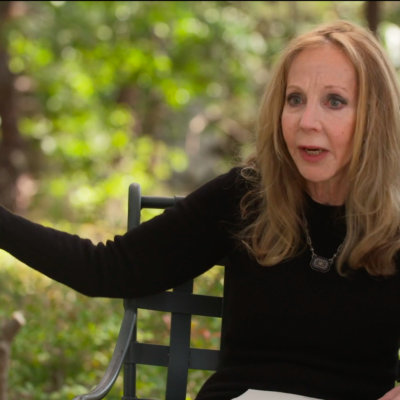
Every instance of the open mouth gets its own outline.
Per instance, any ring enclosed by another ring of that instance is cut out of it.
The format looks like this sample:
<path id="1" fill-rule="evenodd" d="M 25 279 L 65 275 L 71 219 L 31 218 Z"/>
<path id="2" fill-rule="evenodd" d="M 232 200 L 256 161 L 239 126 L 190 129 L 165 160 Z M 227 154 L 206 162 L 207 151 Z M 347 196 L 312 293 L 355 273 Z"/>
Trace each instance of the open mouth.
<path id="1" fill-rule="evenodd" d="M 304 148 L 305 152 L 309 155 L 318 155 L 320 154 L 325 150 L 321 149 L 312 149 Z"/>

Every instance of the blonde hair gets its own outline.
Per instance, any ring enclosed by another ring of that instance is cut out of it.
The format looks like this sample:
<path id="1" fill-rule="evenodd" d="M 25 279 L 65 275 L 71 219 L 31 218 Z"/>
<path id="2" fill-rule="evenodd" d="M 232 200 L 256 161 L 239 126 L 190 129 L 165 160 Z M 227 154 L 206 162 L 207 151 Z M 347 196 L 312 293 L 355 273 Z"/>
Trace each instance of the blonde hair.
<path id="1" fill-rule="evenodd" d="M 242 217 L 249 222 L 240 234 L 243 243 L 260 264 L 266 266 L 275 265 L 299 254 L 304 230 L 301 218 L 304 205 L 305 183 L 289 153 L 282 134 L 281 118 L 289 69 L 295 57 L 304 49 L 331 44 L 339 47 L 355 66 L 358 78 L 358 105 L 352 157 L 347 172 L 349 187 L 346 202 L 347 240 L 337 260 L 338 271 L 344 275 L 344 262 L 352 269 L 364 268 L 372 275 L 391 275 L 395 273 L 395 256 L 400 247 L 399 227 L 400 219 L 400 93 L 395 71 L 381 45 L 371 32 L 350 22 L 338 21 L 322 25 L 293 39 L 283 52 L 263 97 L 258 120 L 256 146 L 256 151 L 244 164 L 241 175 L 246 179 L 249 191 L 241 200 Z"/>

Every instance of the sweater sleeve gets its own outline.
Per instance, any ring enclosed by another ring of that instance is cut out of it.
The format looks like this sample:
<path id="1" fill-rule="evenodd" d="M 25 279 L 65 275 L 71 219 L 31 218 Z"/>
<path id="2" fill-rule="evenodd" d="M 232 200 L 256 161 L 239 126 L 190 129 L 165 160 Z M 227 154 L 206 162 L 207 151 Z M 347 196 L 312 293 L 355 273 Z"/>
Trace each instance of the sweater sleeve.
<path id="1" fill-rule="evenodd" d="M 234 168 L 229 172 L 216 178 L 198 189 L 179 202 L 175 206 L 123 235 L 116 235 L 113 240 L 95 245 L 89 240 L 37 224 L 14 214 L 0 207 L 0 247 L 27 265 L 55 280 L 60 282 L 88 296 L 101 297 L 127 298 L 144 296 L 163 291 L 184 282 L 201 274 L 213 266 L 228 252 L 231 241 L 229 231 L 224 222 L 232 222 L 237 194 L 238 169 Z"/>

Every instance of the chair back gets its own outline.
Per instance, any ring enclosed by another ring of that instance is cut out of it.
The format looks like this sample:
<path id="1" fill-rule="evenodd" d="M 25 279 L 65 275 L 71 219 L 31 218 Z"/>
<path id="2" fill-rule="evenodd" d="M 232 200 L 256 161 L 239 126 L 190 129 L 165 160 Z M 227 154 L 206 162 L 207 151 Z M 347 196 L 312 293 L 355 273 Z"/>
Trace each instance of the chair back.
<path id="1" fill-rule="evenodd" d="M 199 349 L 190 347 L 191 326 L 191 319 L 192 315 L 223 318 L 223 298 L 219 297 L 193 294 L 193 280 L 173 288 L 173 292 L 169 291 L 150 296 L 134 299 L 124 299 L 125 310 L 131 311 L 137 315 L 139 309 L 153 310 L 171 313 L 170 338 L 170 346 L 143 343 L 139 343 L 137 339 L 137 330 L 135 326 L 131 341 L 124 362 L 124 391 L 123 400 L 139 399 L 136 395 L 136 365 L 140 364 L 167 367 L 166 400 L 185 400 L 186 396 L 189 369 L 196 369 L 216 371 L 219 364 L 220 350 Z M 128 230 L 140 225 L 140 213 L 142 209 L 147 208 L 163 209 L 174 206 L 183 197 L 163 197 L 141 196 L 141 187 L 137 184 L 131 184 L 129 190 L 128 221 Z M 226 265 L 227 260 L 223 260 L 217 265 Z M 224 324 L 222 319 L 222 330 L 224 330 Z"/>

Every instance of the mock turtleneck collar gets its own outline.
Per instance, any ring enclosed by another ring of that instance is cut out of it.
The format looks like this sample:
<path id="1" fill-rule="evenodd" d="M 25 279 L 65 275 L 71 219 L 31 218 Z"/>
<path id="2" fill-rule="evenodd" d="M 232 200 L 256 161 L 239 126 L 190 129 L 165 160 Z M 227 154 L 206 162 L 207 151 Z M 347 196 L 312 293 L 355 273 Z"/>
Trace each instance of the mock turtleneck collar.
<path id="1" fill-rule="evenodd" d="M 305 191 L 306 206 L 308 210 L 313 212 L 311 213 L 316 213 L 320 215 L 325 215 L 326 217 L 330 217 L 337 216 L 344 217 L 345 215 L 346 208 L 345 204 L 339 206 L 333 205 L 322 204 L 316 201 Z"/>

